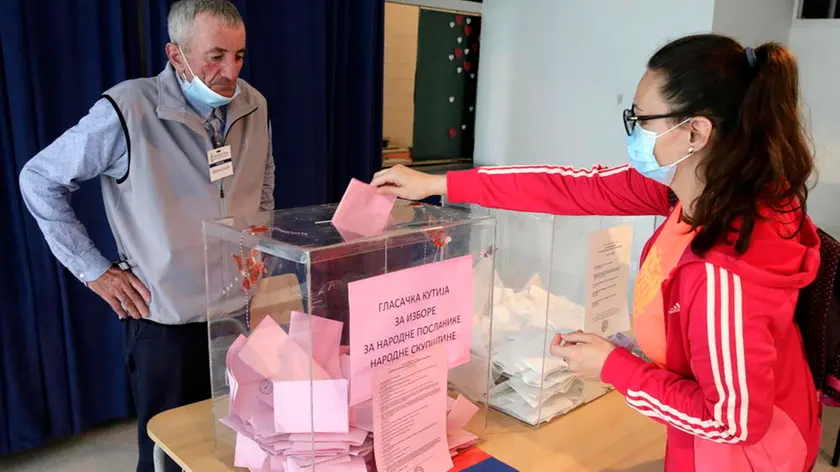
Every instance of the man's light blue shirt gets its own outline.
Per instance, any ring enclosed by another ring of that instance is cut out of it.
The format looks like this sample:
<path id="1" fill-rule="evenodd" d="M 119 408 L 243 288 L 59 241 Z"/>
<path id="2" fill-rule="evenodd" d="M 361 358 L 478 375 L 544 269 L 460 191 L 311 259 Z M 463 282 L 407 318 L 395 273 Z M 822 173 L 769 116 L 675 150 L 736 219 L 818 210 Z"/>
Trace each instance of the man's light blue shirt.
<path id="1" fill-rule="evenodd" d="M 80 182 L 104 175 L 116 179 L 125 176 L 128 170 L 129 162 L 123 129 L 119 116 L 109 101 L 103 98 L 96 102 L 82 119 L 29 161 L 20 175 L 21 192 L 28 208 L 37 221 L 53 254 L 66 267 L 81 281 L 85 283 L 98 279 L 112 264 L 94 245 L 82 223 L 78 220 L 70 204 L 71 193 L 79 188 Z M 274 164 L 273 156 L 269 156 L 266 167 L 266 176 L 261 203 L 261 210 L 273 210 Z M 213 107 L 193 100 L 184 94 L 186 100 L 194 112 L 207 124 L 216 119 Z M 226 107 L 220 107 L 221 135 L 226 133 Z M 271 149 L 271 130 L 269 125 L 269 149 Z M 183 91 L 184 83 L 179 76 L 179 83 Z"/>

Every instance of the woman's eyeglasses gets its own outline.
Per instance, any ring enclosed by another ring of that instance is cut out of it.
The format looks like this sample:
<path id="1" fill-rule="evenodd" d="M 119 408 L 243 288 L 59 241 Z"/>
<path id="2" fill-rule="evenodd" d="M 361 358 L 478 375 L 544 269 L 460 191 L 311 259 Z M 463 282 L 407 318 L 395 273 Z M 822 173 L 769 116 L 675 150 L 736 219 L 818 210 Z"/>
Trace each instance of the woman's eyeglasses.
<path id="1" fill-rule="evenodd" d="M 680 113 L 674 113 L 651 115 L 636 115 L 634 110 L 632 108 L 624 110 L 623 115 L 623 119 L 625 130 L 628 136 L 632 135 L 636 125 L 639 122 L 649 121 L 659 119 L 679 117 L 683 114 Z"/>

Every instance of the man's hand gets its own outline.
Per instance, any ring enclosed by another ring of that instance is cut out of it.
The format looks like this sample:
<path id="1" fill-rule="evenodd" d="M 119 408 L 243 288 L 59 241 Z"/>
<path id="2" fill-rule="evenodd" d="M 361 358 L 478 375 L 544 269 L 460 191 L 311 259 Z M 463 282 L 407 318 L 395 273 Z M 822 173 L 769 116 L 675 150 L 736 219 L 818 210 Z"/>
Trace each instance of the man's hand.
<path id="1" fill-rule="evenodd" d="M 116 267 L 111 267 L 98 279 L 88 284 L 89 287 L 111 306 L 121 319 L 130 316 L 135 319 L 139 319 L 148 316 L 148 305 L 151 300 L 151 294 L 142 282 L 133 274 L 129 271 L 124 271 Z"/>
<path id="2" fill-rule="evenodd" d="M 568 364 L 571 371 L 578 376 L 587 379 L 600 379 L 603 367 L 608 357 L 616 347 L 613 343 L 595 334 L 578 332 L 563 335 L 557 334 L 553 340 L 549 352 L 554 356 L 564 358 Z"/>

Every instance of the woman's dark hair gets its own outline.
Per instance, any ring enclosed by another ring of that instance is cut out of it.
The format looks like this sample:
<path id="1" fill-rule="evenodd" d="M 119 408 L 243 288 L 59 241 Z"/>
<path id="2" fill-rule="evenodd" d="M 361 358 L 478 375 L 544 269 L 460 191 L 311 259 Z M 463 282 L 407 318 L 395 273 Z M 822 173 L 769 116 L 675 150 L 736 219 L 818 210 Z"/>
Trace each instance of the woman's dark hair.
<path id="1" fill-rule="evenodd" d="M 723 237 L 729 240 L 732 233 L 738 235 L 733 244 L 740 255 L 746 252 L 761 209 L 795 214 L 799 223 L 788 237 L 796 234 L 805 220 L 808 180 L 814 168 L 814 161 L 800 117 L 798 68 L 793 54 L 780 44 L 768 43 L 753 50 L 746 49 L 733 39 L 712 34 L 685 37 L 670 43 L 653 55 L 648 64 L 648 69 L 662 75 L 664 82 L 660 90 L 678 121 L 695 116 L 703 116 L 712 121 L 714 127 L 706 157 L 698 167 L 699 176 L 706 185 L 688 221 L 697 232 L 692 244 L 694 253 L 702 256 Z"/>

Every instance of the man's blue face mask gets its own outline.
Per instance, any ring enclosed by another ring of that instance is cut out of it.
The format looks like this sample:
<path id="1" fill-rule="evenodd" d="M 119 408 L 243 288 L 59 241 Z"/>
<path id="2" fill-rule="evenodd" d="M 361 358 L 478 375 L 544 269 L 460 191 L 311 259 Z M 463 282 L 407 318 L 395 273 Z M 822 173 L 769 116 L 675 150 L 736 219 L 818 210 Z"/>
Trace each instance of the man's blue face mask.
<path id="1" fill-rule="evenodd" d="M 185 83 L 183 89 L 185 94 L 192 99 L 205 104 L 213 108 L 217 108 L 221 106 L 229 104 L 232 100 L 238 96 L 240 92 L 240 86 L 237 84 L 235 91 L 232 97 L 226 97 L 217 93 L 207 86 L 194 72 L 191 68 L 182 49 L 178 46 L 185 63 L 193 78 L 190 82 Z"/>
<path id="2" fill-rule="evenodd" d="M 658 138 L 667 134 L 690 120 L 691 119 L 687 119 L 662 133 L 657 135 L 656 133 L 644 129 L 639 125 L 635 126 L 632 133 L 627 139 L 627 149 L 631 165 L 644 176 L 667 186 L 670 186 L 674 178 L 677 165 L 693 155 L 693 151 L 691 148 L 688 154 L 670 165 L 661 166 L 656 159 L 654 153 L 655 144 Z"/>

